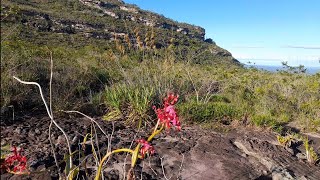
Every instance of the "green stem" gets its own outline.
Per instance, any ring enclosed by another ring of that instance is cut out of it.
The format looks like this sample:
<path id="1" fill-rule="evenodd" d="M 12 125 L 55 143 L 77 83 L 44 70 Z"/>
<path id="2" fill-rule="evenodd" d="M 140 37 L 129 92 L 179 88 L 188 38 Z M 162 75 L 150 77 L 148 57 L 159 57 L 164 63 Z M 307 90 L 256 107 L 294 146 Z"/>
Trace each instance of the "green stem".
<path id="1" fill-rule="evenodd" d="M 159 118 L 154 129 L 153 133 L 156 131 L 159 125 L 160 120 Z"/>
<path id="2" fill-rule="evenodd" d="M 139 143 L 133 152 L 132 155 L 131 167 L 133 168 L 136 164 L 137 160 L 139 157 L 139 151 L 141 146 Z M 163 124 L 159 130 L 157 130 L 157 128 L 158 124 L 152 134 L 148 137 L 147 141 L 149 142 L 152 141 L 153 138 L 163 130 L 164 126 Z"/>
<path id="3" fill-rule="evenodd" d="M 131 167 L 133 168 L 136 164 L 137 160 L 139 157 L 139 151 L 141 147 L 141 146 L 139 143 L 134 150 L 128 149 L 122 148 L 124 149 L 118 149 L 110 152 L 105 155 L 100 162 L 99 165 L 97 174 L 94 180 L 100 180 L 101 172 L 104 161 L 106 161 L 108 157 L 115 153 L 126 152 L 130 153 L 132 154 Z M 164 127 L 164 125 L 163 124 L 159 130 L 157 130 L 157 128 L 158 124 L 152 134 L 148 137 L 147 141 L 149 142 L 153 140 L 152 139 L 162 131 Z"/>
<path id="4" fill-rule="evenodd" d="M 139 158 L 139 151 L 141 146 L 140 142 L 136 147 L 132 154 L 131 165 L 132 169 L 134 167 L 136 163 L 138 158 Z"/>
<path id="5" fill-rule="evenodd" d="M 98 170 L 94 180 L 100 180 L 101 173 L 103 164 L 107 159 L 109 156 L 115 153 L 126 152 L 133 154 L 134 152 L 134 151 L 130 149 L 123 148 L 121 149 L 114 150 L 106 154 L 102 159 L 99 164 Z"/>
<path id="6" fill-rule="evenodd" d="M 159 130 L 156 130 L 148 137 L 147 141 L 150 142 L 151 142 L 153 138 L 163 130 L 164 126 L 163 124 Z"/>

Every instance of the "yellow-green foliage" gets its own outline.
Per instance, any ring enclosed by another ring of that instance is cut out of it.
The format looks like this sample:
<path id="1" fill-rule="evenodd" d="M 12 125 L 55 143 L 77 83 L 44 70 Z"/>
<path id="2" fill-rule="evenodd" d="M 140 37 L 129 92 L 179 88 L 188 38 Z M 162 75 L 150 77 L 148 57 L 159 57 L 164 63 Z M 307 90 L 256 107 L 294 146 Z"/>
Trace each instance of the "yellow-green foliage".
<path id="1" fill-rule="evenodd" d="M 231 64 L 222 57 L 205 61 L 198 60 L 192 61 L 198 56 L 191 49 L 195 50 L 200 47 L 189 46 L 190 50 L 178 47 L 157 49 L 150 48 L 141 50 L 117 50 L 115 43 L 95 44 L 89 41 L 87 46 L 80 46 L 76 47 L 63 44 L 59 46 L 41 46 L 19 39 L 12 35 L 1 42 L 1 108 L 6 108 L 12 105 L 16 107 L 36 107 L 41 105 L 41 101 L 31 87 L 22 87 L 12 79 L 12 74 L 24 80 L 37 81 L 44 87 L 48 87 L 50 53 L 52 53 L 54 68 L 53 91 L 53 101 L 57 109 L 78 108 L 84 103 L 93 103 L 97 106 L 103 102 L 111 113 L 105 118 L 133 117 L 130 119 L 148 119 L 151 104 L 157 105 L 169 90 L 180 94 L 182 103 L 180 104 L 183 118 L 200 122 L 227 117 L 232 120 L 240 120 L 244 115 L 253 124 L 260 126 L 267 126 L 278 128 L 287 122 L 295 121 L 307 131 L 319 131 L 320 117 L 320 95 L 319 91 L 320 85 L 320 74 L 309 75 L 301 73 L 280 72 L 274 73 L 252 69 L 246 69 L 235 64 Z M 9 25 L 2 27 L 6 34 L 10 34 Z M 150 103 L 152 97 L 158 100 Z M 25 99 L 26 95 L 32 98 Z"/>
<path id="2" fill-rule="evenodd" d="M 1 160 L 5 159 L 7 154 L 9 154 L 11 152 L 10 149 L 10 145 L 6 144 L 8 145 L 1 146 L 0 150 L 1 152 Z"/>
<path id="3" fill-rule="evenodd" d="M 285 136 L 278 135 L 277 138 L 278 142 L 283 146 L 286 147 L 290 147 L 295 139 L 293 135 L 290 134 Z"/>
<path id="4" fill-rule="evenodd" d="M 12 76 L 14 75 L 26 81 L 38 81 L 47 94 L 48 88 L 50 65 L 50 53 L 52 53 L 53 63 L 53 101 L 56 109 L 79 108 L 84 103 L 93 101 L 98 104 L 102 102 L 94 98 L 102 91 L 106 85 L 116 82 L 123 79 L 121 71 L 117 70 L 119 65 L 114 62 L 111 57 L 106 55 L 106 51 L 93 46 L 85 46 L 77 49 L 66 47 L 52 47 L 48 46 L 38 47 L 28 42 L 20 41 L 4 40 L 1 44 L 1 108 L 5 108 L 11 105 L 15 105 L 15 108 L 32 108 L 37 106 L 41 106 L 41 100 L 32 88 L 23 86 L 13 80 Z M 24 96 L 29 96 L 29 99 L 21 98 Z"/>
<path id="5" fill-rule="evenodd" d="M 233 120 L 240 120 L 245 114 L 254 125 L 263 126 L 279 127 L 285 123 L 296 121 L 306 130 L 319 131 L 320 113 L 319 74 L 312 75 L 288 73 L 274 73 L 221 64 L 217 65 L 199 64 L 172 61 L 172 57 L 168 51 L 163 50 L 156 52 L 162 56 L 156 56 L 153 50 L 124 55 L 116 51 L 106 50 L 92 46 L 86 46 L 78 49 L 68 48 L 58 48 L 36 47 L 24 42 L 14 42 L 4 41 L 1 47 L 1 61 L 2 107 L 6 107 L 15 102 L 23 102 L 20 97 L 24 94 L 33 95 L 32 89 L 22 88 L 10 78 L 13 74 L 25 80 L 37 81 L 45 87 L 48 82 L 50 50 L 53 54 L 54 70 L 54 100 L 59 108 L 76 107 L 83 102 L 89 101 L 96 104 L 105 103 L 110 111 L 114 113 L 109 117 L 118 118 L 125 116 L 139 118 L 149 116 L 150 106 L 154 104 L 149 102 L 153 97 L 159 100 L 155 104 L 161 100 L 168 91 L 173 91 L 179 93 L 182 101 L 180 105 L 182 114 L 187 119 L 194 120 L 199 122 L 217 119 L 226 116 Z M 35 95 L 33 100 L 35 104 L 40 101 Z"/>
<path id="6" fill-rule="evenodd" d="M 237 111 L 235 107 L 234 107 L 230 104 L 222 102 L 199 103 L 195 102 L 185 102 L 178 106 L 178 107 L 182 116 L 190 121 L 201 122 L 209 122 L 214 120 L 218 120 L 218 121 L 224 118 L 226 118 L 230 119 L 235 118 L 238 112 Z"/>
<path id="7" fill-rule="evenodd" d="M 150 110 L 151 101 L 154 96 L 154 91 L 153 87 L 140 87 L 136 85 L 132 86 L 123 84 L 116 85 L 111 87 L 107 87 L 105 91 L 105 102 L 110 108 L 109 113 L 105 115 L 104 120 L 111 120 L 118 119 L 124 117 L 126 121 L 132 123 L 138 121 L 140 125 L 142 120 L 150 119 L 147 112 Z"/>
<path id="8" fill-rule="evenodd" d="M 309 137 L 305 138 L 304 143 L 305 148 L 306 152 L 306 155 L 307 161 L 313 164 L 317 163 L 320 159 L 320 158 L 316 152 L 314 150 L 312 146 L 310 146 L 308 138 Z"/>

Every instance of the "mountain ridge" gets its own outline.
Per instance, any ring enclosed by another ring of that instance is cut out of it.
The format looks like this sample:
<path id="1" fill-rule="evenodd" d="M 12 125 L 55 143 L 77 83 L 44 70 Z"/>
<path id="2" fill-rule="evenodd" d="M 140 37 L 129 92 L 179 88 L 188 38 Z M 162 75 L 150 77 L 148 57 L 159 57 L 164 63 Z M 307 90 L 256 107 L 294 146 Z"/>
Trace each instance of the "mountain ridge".
<path id="1" fill-rule="evenodd" d="M 142 46 L 145 48 L 148 44 L 144 41 L 150 39 L 151 33 L 156 35 L 154 37 L 154 45 L 156 49 L 167 48 L 171 43 L 184 49 L 192 46 L 195 53 L 200 53 L 205 52 L 209 56 L 199 60 L 199 62 L 222 58 L 229 62 L 239 64 L 237 60 L 233 58 L 230 52 L 216 45 L 212 39 L 205 39 L 205 29 L 199 26 L 196 26 L 185 23 L 180 23 L 153 12 L 140 9 L 138 6 L 124 3 L 123 1 L 113 0 L 104 1 L 100 0 L 57 1 L 43 0 L 24 1 L 20 0 L 14 0 L 12 1 L 4 1 L 2 4 L 4 13 L 14 7 L 18 7 L 19 11 L 15 16 L 3 20 L 2 23 L 15 23 L 19 25 L 20 29 L 19 37 L 28 41 L 32 41 L 36 44 L 47 45 L 57 45 L 64 43 L 74 46 L 83 46 L 87 44 L 88 40 L 98 44 L 107 42 L 112 44 L 116 39 L 120 41 L 124 44 L 128 42 L 125 38 L 129 37 L 130 41 L 134 46 L 138 46 L 137 37 L 138 35 L 142 41 Z M 74 39 L 73 43 L 70 39 Z"/>
<path id="2" fill-rule="evenodd" d="M 55 83 L 57 87 L 54 91 L 57 96 L 52 99 L 57 105 L 57 109 L 78 108 L 84 106 L 80 104 L 92 103 L 94 98 L 100 99 L 96 102 L 103 101 L 99 97 L 106 87 L 128 78 L 122 69 L 130 71 L 137 67 L 146 67 L 150 69 L 159 68 L 148 64 L 162 62 L 204 65 L 229 69 L 242 67 L 240 63 L 226 50 L 216 45 L 212 39 L 205 39 L 205 29 L 185 23 L 179 23 L 158 14 L 143 10 L 134 5 L 126 4 L 122 1 L 114 0 L 103 1 L 99 0 L 74 0 L 70 1 L 60 0 L 3 0 L 1 4 L 1 106 L 1 114 L 5 113 L 9 115 L 11 111 L 10 107 L 15 107 L 16 111 L 27 111 L 33 109 L 41 109 L 42 105 L 37 93 L 31 89 L 23 88 L 12 79 L 13 75 L 22 79 L 39 82 L 41 86 L 48 86 L 50 70 L 48 65 L 50 57 L 54 60 Z M 28 95 L 33 100 L 21 99 L 22 95 Z"/>

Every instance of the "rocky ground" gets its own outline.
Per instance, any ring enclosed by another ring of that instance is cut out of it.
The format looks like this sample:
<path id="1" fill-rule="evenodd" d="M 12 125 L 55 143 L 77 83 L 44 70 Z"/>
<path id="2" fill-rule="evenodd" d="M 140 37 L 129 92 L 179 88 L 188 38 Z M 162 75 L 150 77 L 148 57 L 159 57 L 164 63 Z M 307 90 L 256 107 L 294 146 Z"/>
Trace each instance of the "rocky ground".
<path id="1" fill-rule="evenodd" d="M 204 180 L 221 179 L 225 180 L 230 179 L 308 179 L 315 180 L 320 178 L 320 166 L 308 163 L 305 159 L 303 144 L 299 144 L 291 148 L 285 148 L 279 144 L 274 133 L 268 131 L 229 125 L 224 132 L 209 129 L 204 129 L 194 125 L 184 125 L 181 132 L 165 132 L 154 139 L 152 143 L 156 150 L 155 155 L 143 161 L 139 161 L 135 169 L 136 179 L 200 179 Z M 20 176 L 8 174 L 2 174 L 0 179 L 58 179 L 58 174 L 48 138 L 48 127 L 50 122 L 49 118 L 40 118 L 27 117 L 13 122 L 1 122 L 1 145 L 10 144 L 22 147 L 28 159 L 28 164 L 31 174 Z M 72 144 L 72 151 L 84 149 L 87 162 L 88 176 L 81 170 L 77 179 L 93 179 L 95 172 L 95 161 L 91 153 L 91 145 L 89 141 L 83 149 L 81 144 L 86 134 L 92 131 L 91 121 L 85 118 L 72 117 L 57 119 L 57 121 L 67 133 Z M 109 140 L 111 139 L 111 149 L 123 147 L 128 148 L 135 145 L 134 139 L 148 136 L 146 132 L 140 132 L 125 126 L 119 122 L 112 123 L 103 121 L 100 117 L 95 119 L 109 136 L 104 135 L 96 126 L 98 141 L 101 157 L 106 152 Z M 130 157 L 125 154 L 118 154 L 111 157 L 105 165 L 104 174 L 105 179 L 123 179 L 130 164 Z M 61 133 L 54 127 L 52 131 L 53 142 L 56 147 L 56 153 L 62 169 L 64 168 L 63 157 L 67 153 L 66 142 Z M 320 139 L 319 134 L 311 134 L 310 139 L 315 150 L 319 153 L 320 149 Z"/>

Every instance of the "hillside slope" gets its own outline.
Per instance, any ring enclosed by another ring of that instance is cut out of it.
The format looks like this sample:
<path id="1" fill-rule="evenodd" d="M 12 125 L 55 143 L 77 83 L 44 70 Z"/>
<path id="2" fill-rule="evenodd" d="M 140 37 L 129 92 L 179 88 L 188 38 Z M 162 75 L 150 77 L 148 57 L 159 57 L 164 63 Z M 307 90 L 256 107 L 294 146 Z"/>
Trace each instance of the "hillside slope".
<path id="1" fill-rule="evenodd" d="M 232 62 L 237 62 L 228 51 L 223 49 L 218 46 L 210 39 L 205 40 L 205 29 L 185 23 L 179 23 L 163 16 L 155 13 L 143 10 L 136 6 L 123 3 L 122 1 L 112 0 L 88 0 L 70 1 L 60 0 L 56 1 L 36 0 L 29 1 L 17 0 L 11 1 L 2 1 L 3 14 L 10 14 L 10 10 L 14 9 L 16 14 L 11 13 L 8 17 L 2 19 L 2 34 L 6 35 L 14 26 L 14 30 L 20 40 L 25 40 L 40 45 L 46 45 L 50 46 L 59 45 L 63 45 L 75 47 L 79 47 L 91 44 L 99 46 L 112 45 L 116 41 L 122 41 L 126 46 L 131 45 L 135 47 L 139 46 L 146 49 L 150 47 L 160 49 L 168 46 L 172 44 L 176 49 L 176 53 L 183 54 L 180 59 L 186 59 L 187 55 L 191 51 L 197 54 L 205 54 L 192 59 L 200 63 L 203 61 L 221 61 L 222 57 L 225 63 Z"/>
<path id="2" fill-rule="evenodd" d="M 74 1 L 56 0 L 33 0 L 29 1 L 21 0 L 3 0 L 1 6 L 1 113 L 11 111 L 9 107 L 15 107 L 15 110 L 42 107 L 42 103 L 34 90 L 17 83 L 12 78 L 13 74 L 25 80 L 36 81 L 47 88 L 49 80 L 49 70 L 50 56 L 54 60 L 54 72 L 55 96 L 53 100 L 59 108 L 78 107 L 87 102 L 92 102 L 96 94 L 104 90 L 106 85 L 110 85 L 126 78 L 121 69 L 131 69 L 138 66 L 140 62 L 152 60 L 182 62 L 213 65 L 211 66 L 239 67 L 239 62 L 232 57 L 231 53 L 217 46 L 212 39 L 205 39 L 205 30 L 200 27 L 174 21 L 152 12 L 145 11 L 134 5 L 130 5 L 117 0 L 102 1 L 98 0 L 78 0 Z M 121 68 L 117 71 L 119 65 L 113 61 L 124 60 L 129 62 L 121 62 Z M 26 96 L 33 97 L 25 101 Z"/>

